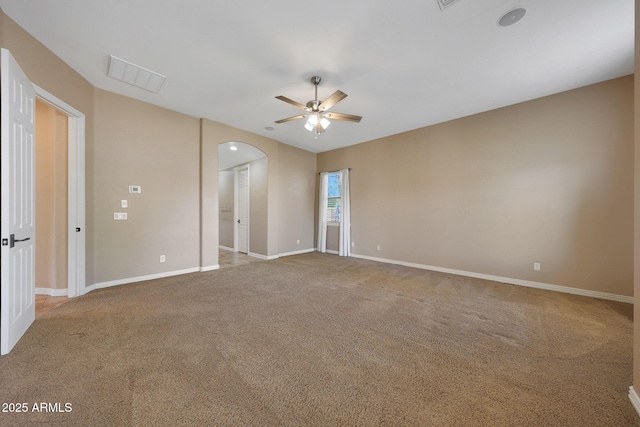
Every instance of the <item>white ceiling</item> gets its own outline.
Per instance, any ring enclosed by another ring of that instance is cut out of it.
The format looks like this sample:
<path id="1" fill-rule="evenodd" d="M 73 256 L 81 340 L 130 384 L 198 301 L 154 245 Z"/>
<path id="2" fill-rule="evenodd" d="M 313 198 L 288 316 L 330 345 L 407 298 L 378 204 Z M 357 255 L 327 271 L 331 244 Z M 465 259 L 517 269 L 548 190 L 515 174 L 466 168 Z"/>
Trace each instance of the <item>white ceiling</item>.
<path id="1" fill-rule="evenodd" d="M 218 145 L 218 166 L 220 171 L 227 170 L 231 170 L 238 166 L 246 164 L 258 159 L 266 157 L 266 154 L 252 145 L 239 142 L 228 142 Z"/>
<path id="2" fill-rule="evenodd" d="M 91 82 L 94 86 L 197 117 L 203 117 L 278 140 L 316 153 L 334 149 L 564 91 L 633 73 L 634 51 L 634 0 L 460 0 L 443 12 L 434 0 L 326 0 L 322 2 L 293 0 L 206 1 L 202 0 L 119 0 L 97 1 L 75 0 L 0 0 L 3 11 Z M 280 94 L 304 104 L 313 98 L 313 85 L 308 81 L 314 74 L 322 77 L 318 96 L 322 100 L 338 89 L 349 95 L 331 110 L 365 117 L 359 124 L 335 121 L 316 141 L 301 120 L 277 125 L 273 121 L 299 114 L 299 109 L 274 98 Z M 109 54 L 167 76 L 164 86 L 155 94 L 106 77 Z M 509 27 L 498 27 L 497 20 L 507 11 L 519 6 L 528 9 L 524 19 Z"/>

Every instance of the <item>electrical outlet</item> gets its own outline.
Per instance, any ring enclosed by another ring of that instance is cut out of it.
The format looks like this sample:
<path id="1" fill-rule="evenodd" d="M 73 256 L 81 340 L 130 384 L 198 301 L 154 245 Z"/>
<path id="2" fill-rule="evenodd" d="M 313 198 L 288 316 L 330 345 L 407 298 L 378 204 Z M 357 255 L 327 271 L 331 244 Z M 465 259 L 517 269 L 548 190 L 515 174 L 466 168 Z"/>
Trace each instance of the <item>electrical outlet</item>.
<path id="1" fill-rule="evenodd" d="M 122 213 L 114 212 L 114 216 L 113 219 L 116 220 L 127 220 L 127 213 Z"/>
<path id="2" fill-rule="evenodd" d="M 165 255 L 160 255 L 160 263 L 164 263 L 166 260 L 166 259 Z"/>
<path id="3" fill-rule="evenodd" d="M 352 241 L 351 243 L 351 247 L 355 247 L 355 242 Z"/>
<path id="4" fill-rule="evenodd" d="M 377 250 L 380 251 L 381 250 L 381 246 L 379 245 L 377 245 Z"/>
<path id="5" fill-rule="evenodd" d="M 128 201 L 126 200 L 121 200 L 121 207 L 123 208 L 127 208 L 128 206 Z"/>
<path id="6" fill-rule="evenodd" d="M 297 244 L 299 245 L 300 244 L 300 240 L 297 240 Z"/>
<path id="7" fill-rule="evenodd" d="M 541 270 L 541 264 L 539 263 L 534 263 L 534 270 L 539 271 Z"/>

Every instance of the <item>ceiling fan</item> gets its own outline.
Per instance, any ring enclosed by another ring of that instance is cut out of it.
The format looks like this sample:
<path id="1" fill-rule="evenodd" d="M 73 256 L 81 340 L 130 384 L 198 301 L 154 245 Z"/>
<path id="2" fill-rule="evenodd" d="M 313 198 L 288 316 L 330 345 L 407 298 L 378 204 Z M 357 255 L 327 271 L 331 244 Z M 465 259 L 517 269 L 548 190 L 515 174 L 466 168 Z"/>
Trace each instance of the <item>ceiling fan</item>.
<path id="1" fill-rule="evenodd" d="M 321 81 L 321 77 L 315 76 L 311 78 L 311 82 L 315 87 L 315 98 L 304 105 L 288 98 L 284 96 L 276 96 L 276 98 L 306 111 L 306 113 L 276 121 L 277 124 L 299 119 L 308 118 L 304 128 L 310 131 L 315 131 L 316 138 L 320 133 L 324 132 L 330 123 L 330 119 L 351 121 L 358 122 L 363 118 L 360 116 L 327 111 L 332 107 L 348 95 L 339 90 L 333 93 L 330 97 L 323 101 L 318 101 L 317 90 L 318 86 Z"/>

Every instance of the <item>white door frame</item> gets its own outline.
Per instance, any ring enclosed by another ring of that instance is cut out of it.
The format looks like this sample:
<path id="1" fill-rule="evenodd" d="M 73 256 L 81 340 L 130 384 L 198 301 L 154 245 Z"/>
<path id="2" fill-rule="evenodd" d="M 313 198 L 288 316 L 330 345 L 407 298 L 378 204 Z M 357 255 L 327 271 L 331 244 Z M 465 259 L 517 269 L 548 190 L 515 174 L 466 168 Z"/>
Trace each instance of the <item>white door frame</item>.
<path id="1" fill-rule="evenodd" d="M 60 99 L 34 84 L 37 99 L 42 101 L 68 116 L 68 290 L 68 298 L 79 296 L 86 292 L 85 260 L 86 235 L 85 214 L 85 115 Z"/>
<path id="2" fill-rule="evenodd" d="M 248 220 L 247 229 L 247 255 L 250 250 L 250 194 L 251 189 L 250 182 L 250 163 L 234 168 L 234 247 L 234 252 L 239 252 L 238 237 L 239 203 L 239 191 L 238 180 L 239 172 L 243 170 L 247 170 L 247 185 L 248 189 L 247 194 L 247 216 Z"/>

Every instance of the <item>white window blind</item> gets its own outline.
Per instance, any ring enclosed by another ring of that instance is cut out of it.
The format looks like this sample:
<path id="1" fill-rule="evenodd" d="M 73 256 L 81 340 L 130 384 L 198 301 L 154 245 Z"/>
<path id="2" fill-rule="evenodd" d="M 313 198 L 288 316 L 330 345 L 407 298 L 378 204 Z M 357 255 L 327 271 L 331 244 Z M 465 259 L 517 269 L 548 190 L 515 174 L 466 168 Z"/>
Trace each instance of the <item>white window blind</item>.
<path id="1" fill-rule="evenodd" d="M 341 172 L 330 173 L 328 177 L 328 193 L 326 215 L 326 220 L 329 222 L 340 222 L 341 208 Z"/>

